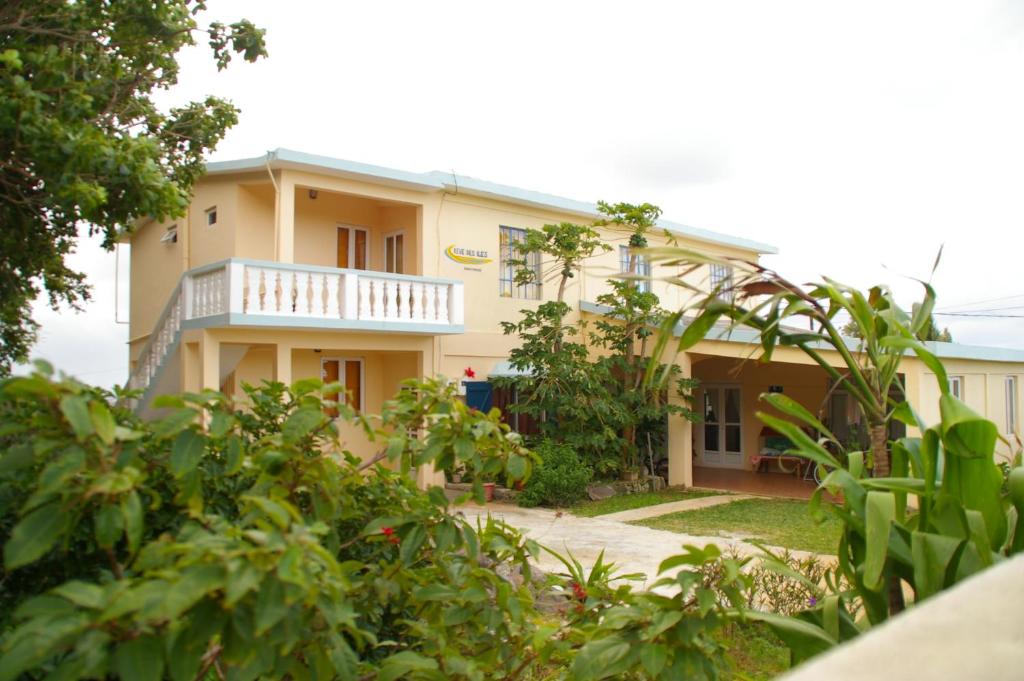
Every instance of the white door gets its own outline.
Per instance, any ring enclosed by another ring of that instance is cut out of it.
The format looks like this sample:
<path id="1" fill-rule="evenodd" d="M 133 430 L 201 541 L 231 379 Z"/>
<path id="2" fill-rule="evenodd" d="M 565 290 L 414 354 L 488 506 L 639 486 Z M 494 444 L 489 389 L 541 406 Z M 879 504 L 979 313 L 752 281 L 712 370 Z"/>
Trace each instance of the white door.
<path id="1" fill-rule="evenodd" d="M 385 271 L 391 273 L 404 273 L 404 232 L 400 232 L 389 233 L 384 236 L 384 249 Z"/>
<path id="2" fill-rule="evenodd" d="M 705 386 L 703 390 L 703 438 L 702 459 L 705 464 L 738 467 L 742 465 L 742 405 L 740 388 L 735 386 Z"/>

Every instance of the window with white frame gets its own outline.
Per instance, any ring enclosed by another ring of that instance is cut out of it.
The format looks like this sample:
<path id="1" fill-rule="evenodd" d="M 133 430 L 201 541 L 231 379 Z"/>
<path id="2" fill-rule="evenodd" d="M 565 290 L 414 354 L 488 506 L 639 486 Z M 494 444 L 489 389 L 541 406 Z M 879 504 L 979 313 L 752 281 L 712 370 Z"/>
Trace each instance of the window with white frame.
<path id="1" fill-rule="evenodd" d="M 535 300 L 540 299 L 541 287 L 541 280 L 540 253 L 532 253 L 525 255 L 526 266 L 534 271 L 533 282 L 518 286 L 514 277 L 518 266 L 513 260 L 522 260 L 524 256 L 519 251 L 517 245 L 526 239 L 526 230 L 507 226 L 500 226 L 500 296 L 505 297 L 531 299 Z"/>
<path id="2" fill-rule="evenodd" d="M 636 255 L 636 269 L 634 274 L 641 277 L 651 277 L 651 263 L 648 257 L 641 255 Z M 630 271 L 630 259 L 631 255 L 629 246 L 624 245 L 620 245 L 619 250 L 620 272 L 627 273 Z M 648 278 L 641 280 L 634 280 L 638 290 L 644 292 L 651 292 L 651 282 Z"/>
<path id="3" fill-rule="evenodd" d="M 214 226 L 217 222 L 218 216 L 217 210 L 217 206 L 213 206 L 205 210 L 206 221 L 206 225 L 210 227 Z"/>
<path id="4" fill-rule="evenodd" d="M 731 266 L 714 263 L 710 265 L 710 283 L 711 291 L 717 293 L 719 298 L 731 302 L 734 296 L 733 283 L 733 269 Z"/>
<path id="5" fill-rule="evenodd" d="M 948 381 L 949 389 L 952 396 L 962 401 L 964 398 L 964 380 L 963 376 L 949 376 Z"/>
<path id="6" fill-rule="evenodd" d="M 1005 401 L 1006 413 L 1005 417 L 1006 423 L 1006 434 L 1013 434 L 1017 432 L 1018 428 L 1018 399 L 1017 380 L 1015 376 L 1007 376 L 1005 379 Z"/>

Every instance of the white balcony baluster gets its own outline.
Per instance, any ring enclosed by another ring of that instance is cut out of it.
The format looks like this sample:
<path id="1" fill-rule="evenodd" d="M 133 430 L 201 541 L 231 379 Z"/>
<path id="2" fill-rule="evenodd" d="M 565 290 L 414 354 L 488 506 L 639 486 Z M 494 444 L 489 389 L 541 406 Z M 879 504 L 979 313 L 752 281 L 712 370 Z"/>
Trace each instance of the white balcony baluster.
<path id="1" fill-rule="evenodd" d="M 447 286 L 438 286 L 437 289 L 438 296 L 437 303 L 437 322 L 444 324 L 449 324 L 449 316 L 448 299 L 449 291 Z"/>
<path id="2" fill-rule="evenodd" d="M 397 288 L 397 283 L 390 280 L 382 280 L 385 302 L 385 318 L 392 320 L 398 319 Z"/>
<path id="3" fill-rule="evenodd" d="M 411 300 L 410 317 L 412 321 L 421 321 L 423 318 L 423 284 L 414 281 L 411 285 Z"/>
<path id="4" fill-rule="evenodd" d="M 373 315 L 371 307 L 371 283 L 369 279 L 363 277 L 359 277 L 358 282 L 359 309 L 358 316 L 359 319 L 372 319 Z"/>

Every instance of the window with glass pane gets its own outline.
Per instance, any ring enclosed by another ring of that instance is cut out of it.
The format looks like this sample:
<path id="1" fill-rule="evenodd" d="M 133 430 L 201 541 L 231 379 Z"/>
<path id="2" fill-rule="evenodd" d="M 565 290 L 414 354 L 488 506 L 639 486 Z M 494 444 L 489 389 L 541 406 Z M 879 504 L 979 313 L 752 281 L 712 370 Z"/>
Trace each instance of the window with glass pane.
<path id="1" fill-rule="evenodd" d="M 963 386 L 964 380 L 962 376 L 949 376 L 948 380 L 950 392 L 952 396 L 963 401 Z"/>
<path id="2" fill-rule="evenodd" d="M 710 264 L 710 285 L 712 291 L 717 291 L 719 298 L 732 302 L 734 296 L 733 285 L 733 267 L 719 264 Z"/>
<path id="3" fill-rule="evenodd" d="M 500 296 L 505 297 L 532 299 L 540 299 L 540 253 L 531 253 L 526 256 L 527 266 L 535 272 L 533 282 L 525 285 L 516 285 L 515 280 L 516 265 L 512 261 L 524 257 L 518 252 L 517 244 L 525 240 L 526 230 L 512 227 L 500 226 Z"/>
<path id="4" fill-rule="evenodd" d="M 724 452 L 741 452 L 741 415 L 740 392 L 738 388 L 724 388 L 724 419 L 725 435 Z"/>
<path id="5" fill-rule="evenodd" d="M 1018 425 L 1017 416 L 1018 409 L 1017 398 L 1017 381 L 1015 376 L 1007 376 L 1005 380 L 1006 429 L 1006 434 L 1013 434 L 1017 432 Z"/>
<path id="6" fill-rule="evenodd" d="M 719 451 L 719 424 L 718 409 L 719 393 L 717 389 L 709 388 L 704 391 L 704 443 L 705 450 L 712 451 Z"/>
<path id="7" fill-rule="evenodd" d="M 637 255 L 635 275 L 646 277 L 651 277 L 651 261 L 645 256 Z M 620 263 L 620 272 L 627 273 L 630 271 L 630 248 L 625 245 L 620 245 L 619 249 Z M 651 292 L 651 280 L 636 280 L 637 289 L 643 292 Z"/>

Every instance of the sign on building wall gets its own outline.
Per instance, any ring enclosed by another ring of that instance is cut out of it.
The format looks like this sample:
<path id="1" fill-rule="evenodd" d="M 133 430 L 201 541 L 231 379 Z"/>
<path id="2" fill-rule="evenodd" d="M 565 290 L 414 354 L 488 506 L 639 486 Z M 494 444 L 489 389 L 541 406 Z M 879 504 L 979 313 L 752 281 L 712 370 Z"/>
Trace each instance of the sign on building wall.
<path id="1" fill-rule="evenodd" d="M 457 263 L 467 266 L 465 269 L 476 271 L 482 271 L 477 266 L 490 263 L 492 259 L 488 257 L 488 252 L 485 250 L 471 249 L 458 246 L 452 244 L 445 251 L 446 256 L 451 260 Z"/>

